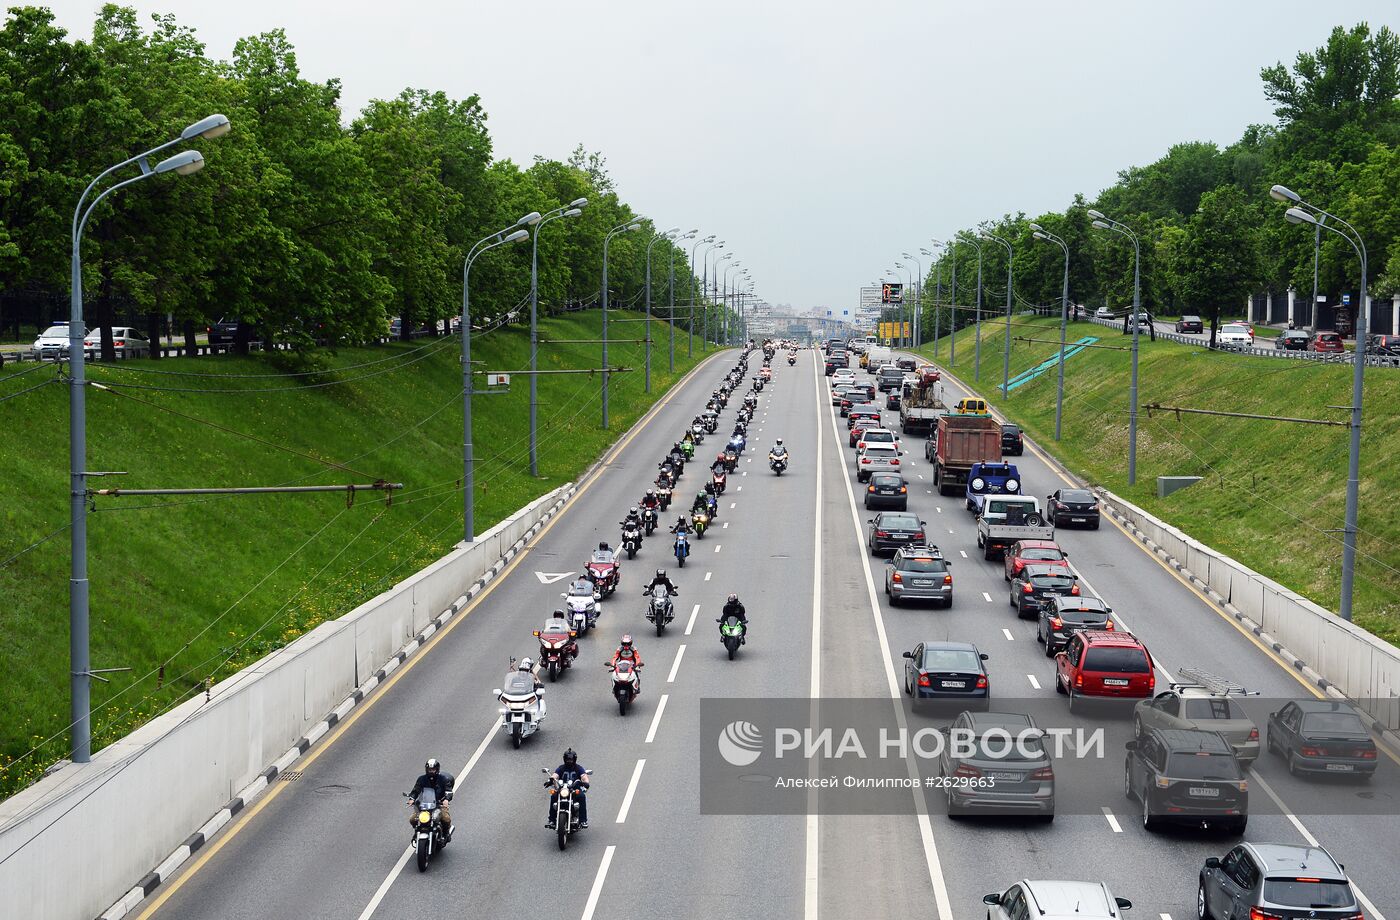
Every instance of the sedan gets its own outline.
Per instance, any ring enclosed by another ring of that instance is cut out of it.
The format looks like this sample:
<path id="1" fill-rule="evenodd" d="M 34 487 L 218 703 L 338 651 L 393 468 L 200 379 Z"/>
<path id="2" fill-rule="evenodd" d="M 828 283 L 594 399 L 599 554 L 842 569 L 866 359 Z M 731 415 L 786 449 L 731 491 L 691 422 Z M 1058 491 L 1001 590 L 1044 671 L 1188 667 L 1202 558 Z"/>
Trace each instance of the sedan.
<path id="1" fill-rule="evenodd" d="M 150 342 L 135 329 L 130 327 L 113 327 L 111 332 L 116 358 L 131 358 L 150 357 Z M 102 337 L 100 328 L 89 333 L 84 340 L 85 357 L 92 359 L 100 354 Z"/>
<path id="2" fill-rule="evenodd" d="M 1201 334 L 1203 331 L 1203 321 L 1199 316 L 1191 315 L 1184 315 L 1175 322 L 1175 332 L 1179 334 Z"/>
<path id="3" fill-rule="evenodd" d="M 1097 530 L 1100 523 L 1100 511 L 1097 498 L 1091 491 L 1080 489 L 1060 489 L 1047 497 L 1047 515 L 1054 526 L 1058 527 L 1067 524 L 1083 524 Z"/>
<path id="4" fill-rule="evenodd" d="M 1115 317 L 1113 312 L 1108 306 L 1103 306 L 1098 308 L 1097 308 L 1094 315 L 1096 319 L 1107 320 L 1111 320 Z"/>
<path id="5" fill-rule="evenodd" d="M 876 473 L 871 476 L 864 500 L 866 509 L 871 510 L 879 508 L 900 511 L 907 511 L 908 491 L 903 475 L 897 473 Z"/>
<path id="6" fill-rule="evenodd" d="M 916 709 L 923 700 L 981 700 L 983 708 L 990 697 L 989 680 L 985 665 L 988 655 L 979 652 L 976 646 L 965 642 L 931 641 L 918 644 L 913 650 L 904 652 L 905 666 L 905 692 L 912 697 Z"/>
<path id="7" fill-rule="evenodd" d="M 1220 328 L 1216 336 L 1217 346 L 1223 349 L 1240 349 L 1253 347 L 1254 339 L 1252 331 L 1246 326 L 1242 324 L 1228 324 Z"/>
<path id="8" fill-rule="evenodd" d="M 831 382 L 833 387 L 843 385 L 855 384 L 855 373 L 847 368 L 839 368 L 833 372 Z"/>
<path id="9" fill-rule="evenodd" d="M 925 522 L 919 519 L 915 514 L 906 512 L 883 512 L 868 520 L 870 527 L 867 543 L 870 554 L 875 555 L 896 549 L 901 546 L 923 542 L 925 538 Z"/>
<path id="10" fill-rule="evenodd" d="M 1027 565 L 1012 579 L 1009 595 L 1009 605 L 1017 611 L 1019 617 L 1025 619 L 1034 618 L 1043 606 L 1048 604 L 1050 596 L 1079 596 L 1079 589 L 1076 578 L 1066 566 L 1032 563 Z"/>
<path id="11" fill-rule="evenodd" d="M 1266 745 L 1268 752 L 1284 758 L 1291 774 L 1312 773 L 1356 774 L 1369 778 L 1377 768 L 1377 748 L 1361 718 L 1349 704 L 1337 701 L 1308 699 L 1290 702 L 1268 717 Z"/>
<path id="12" fill-rule="evenodd" d="M 1275 350 L 1299 351 L 1307 351 L 1309 343 L 1309 335 L 1303 330 L 1294 329 L 1284 331 L 1274 339 L 1274 346 Z"/>
<path id="13" fill-rule="evenodd" d="M 950 730 L 952 736 L 969 742 L 963 746 L 946 745 L 940 760 L 940 774 L 947 782 L 946 801 L 949 818 L 954 820 L 973 812 L 996 815 L 1032 813 L 1048 824 L 1054 817 L 1054 773 L 1050 758 L 1042 744 L 1043 735 L 1030 715 L 1006 712 L 963 712 L 955 719 Z"/>
<path id="14" fill-rule="evenodd" d="M 844 401 L 848 401 L 854 391 L 853 385 L 849 384 L 841 384 L 832 386 L 831 393 L 831 405 L 836 406 L 841 406 Z M 848 407 L 850 402 L 847 402 Z"/>
<path id="15" fill-rule="evenodd" d="M 928 436 L 925 443 L 925 454 L 927 461 L 934 464 L 936 457 L 937 445 L 938 439 L 936 426 L 934 427 Z"/>

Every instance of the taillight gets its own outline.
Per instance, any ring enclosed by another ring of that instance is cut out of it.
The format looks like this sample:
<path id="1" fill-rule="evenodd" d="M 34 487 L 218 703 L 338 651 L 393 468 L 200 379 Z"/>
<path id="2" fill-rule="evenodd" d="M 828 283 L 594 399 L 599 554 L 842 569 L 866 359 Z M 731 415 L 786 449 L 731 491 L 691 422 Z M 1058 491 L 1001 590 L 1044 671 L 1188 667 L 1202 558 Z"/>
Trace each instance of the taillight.
<path id="1" fill-rule="evenodd" d="M 983 776 L 982 772 L 979 768 L 965 764 L 961 764 L 952 772 L 954 777 L 976 778 Z"/>
<path id="2" fill-rule="evenodd" d="M 900 463 L 899 458 L 893 458 L 889 461 L 891 465 L 899 465 Z"/>
<path id="3" fill-rule="evenodd" d="M 977 677 L 976 686 L 977 689 L 986 689 L 988 686 L 988 678 L 984 675 Z"/>
<path id="4" fill-rule="evenodd" d="M 1080 596 L 1080 590 L 1077 584 L 1072 587 L 1070 593 L 1073 596 Z"/>
<path id="5" fill-rule="evenodd" d="M 950 574 L 945 574 L 943 581 L 944 585 L 952 585 L 952 578 Z M 1370 756 L 1374 758 L 1375 752 L 1371 750 Z"/>
<path id="6" fill-rule="evenodd" d="M 861 460 L 862 465 L 863 464 L 868 464 L 872 461 L 867 457 L 863 457 Z"/>
<path id="7" fill-rule="evenodd" d="M 1319 757 L 1323 756 L 1322 750 L 1318 748 L 1309 746 L 1304 746 L 1299 750 L 1303 757 Z"/>
<path id="8" fill-rule="evenodd" d="M 1083 687 L 1083 674 L 1076 674 L 1075 679 L 1075 687 Z"/>
<path id="9" fill-rule="evenodd" d="M 1030 776 L 1031 780 L 1053 780 L 1055 776 L 1051 767 L 1042 767 L 1032 772 Z"/>
<path id="10" fill-rule="evenodd" d="M 1254 741 L 1259 741 L 1259 732 L 1257 727 L 1251 729 L 1247 740 Z"/>
<path id="11" fill-rule="evenodd" d="M 1028 583 L 1023 586 L 1023 594 L 1029 595 L 1033 593 L 1034 589 L 1030 583 Z"/>
<path id="12" fill-rule="evenodd" d="M 1155 673 L 1149 672 L 1147 681 L 1149 692 L 1155 688 Z"/>
<path id="13" fill-rule="evenodd" d="M 1061 629 L 1063 626 L 1063 622 L 1061 618 L 1057 617 L 1051 617 L 1050 624 L 1053 629 Z"/>
<path id="14" fill-rule="evenodd" d="M 898 584 L 902 584 L 902 577 L 901 573 L 895 572 L 892 576 L 892 582 Z"/>
<path id="15" fill-rule="evenodd" d="M 1363 750 L 1358 750 L 1356 756 L 1362 759 L 1373 760 L 1377 758 L 1377 751 L 1374 749 L 1361 749 Z"/>
<path id="16" fill-rule="evenodd" d="M 925 533 L 922 531 L 918 531 L 913 535 L 915 540 L 921 540 L 925 539 Z"/>
<path id="17" fill-rule="evenodd" d="M 872 493 L 875 492 L 875 487 L 876 486 L 872 485 L 868 487 L 868 492 Z"/>
<path id="18" fill-rule="evenodd" d="M 124 346 L 125 343 L 123 339 L 117 339 L 113 342 L 115 346 Z"/>
<path id="19" fill-rule="evenodd" d="M 1250 907 L 1249 920 L 1282 920 L 1282 915 L 1256 907 Z"/>
<path id="20" fill-rule="evenodd" d="M 882 538 L 889 536 L 888 532 L 883 531 L 879 530 L 875 530 L 875 536 Z"/>
<path id="21" fill-rule="evenodd" d="M 918 679 L 918 685 L 922 687 L 931 687 L 931 680 L 927 674 L 921 674 Z"/>
<path id="22" fill-rule="evenodd" d="M 1110 619 L 1104 623 L 1103 628 L 1108 631 L 1113 631 L 1115 628 L 1114 622 Z"/>
<path id="23" fill-rule="evenodd" d="M 903 494 L 907 493 L 907 487 L 903 486 L 902 485 L 899 489 L 899 493 Z"/>

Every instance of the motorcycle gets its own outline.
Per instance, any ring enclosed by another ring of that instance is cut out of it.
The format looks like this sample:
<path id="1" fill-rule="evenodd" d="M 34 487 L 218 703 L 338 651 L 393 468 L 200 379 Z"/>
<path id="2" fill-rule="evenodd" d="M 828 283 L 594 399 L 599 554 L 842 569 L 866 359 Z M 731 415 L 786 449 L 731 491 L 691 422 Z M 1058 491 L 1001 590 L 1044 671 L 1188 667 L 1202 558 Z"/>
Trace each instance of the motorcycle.
<path id="1" fill-rule="evenodd" d="M 642 511 L 642 519 L 645 532 L 645 536 L 651 536 L 656 528 L 658 521 L 657 510 L 646 506 Z"/>
<path id="2" fill-rule="evenodd" d="M 693 458 L 694 452 L 694 445 L 693 441 L 689 439 L 681 440 L 681 449 L 687 461 Z"/>
<path id="3" fill-rule="evenodd" d="M 502 705 L 500 712 L 502 729 L 510 735 L 513 748 L 519 749 L 523 740 L 539 730 L 545 717 L 545 707 L 542 697 L 545 691 L 535 687 L 535 680 L 532 673 L 514 670 L 515 660 L 511 657 L 511 672 L 507 675 L 502 688 L 493 689 L 492 693 Z"/>
<path id="4" fill-rule="evenodd" d="M 716 432 L 718 427 L 718 415 L 712 411 L 705 413 L 702 417 L 702 426 L 708 434 L 712 434 Z"/>
<path id="5" fill-rule="evenodd" d="M 616 589 L 619 575 L 617 563 L 598 560 L 591 560 L 586 567 L 585 575 L 592 581 L 595 587 L 595 593 L 601 596 L 611 595 Z"/>
<path id="6" fill-rule="evenodd" d="M 635 524 L 623 523 L 622 538 L 622 547 L 626 552 L 629 559 L 634 558 L 642 543 L 642 529 Z"/>
<path id="7" fill-rule="evenodd" d="M 693 423 L 690 429 L 694 443 L 698 444 L 703 443 L 706 431 L 704 426 L 699 423 Z"/>
<path id="8" fill-rule="evenodd" d="M 655 626 L 658 638 L 662 635 L 666 626 L 674 619 L 674 610 L 668 589 L 663 585 L 654 585 L 649 593 L 650 597 L 646 618 Z"/>
<path id="9" fill-rule="evenodd" d="M 711 520 L 716 519 L 719 515 L 719 509 L 717 499 L 713 493 L 707 495 L 708 514 Z"/>
<path id="10" fill-rule="evenodd" d="M 787 454 L 779 455 L 769 454 L 770 467 L 775 474 L 779 476 L 786 470 L 788 462 Z"/>
<path id="11" fill-rule="evenodd" d="M 533 631 L 533 635 L 539 640 L 539 665 L 546 670 L 551 682 L 556 681 L 561 674 L 571 666 L 573 659 L 578 655 L 578 647 L 575 640 L 576 634 L 563 620 L 550 619 L 542 629 Z"/>
<path id="12" fill-rule="evenodd" d="M 738 456 L 738 452 L 731 447 L 725 451 L 724 460 L 727 472 L 733 472 L 737 464 Z"/>
<path id="13" fill-rule="evenodd" d="M 639 693 L 639 666 L 635 666 L 632 661 L 620 660 L 615 664 L 610 661 L 605 663 L 605 667 L 613 673 L 612 693 L 618 704 L 620 715 L 625 716 L 627 712 L 627 708 L 632 704 Z"/>
<path id="14" fill-rule="evenodd" d="M 727 472 L 720 470 L 712 470 L 712 480 L 717 494 L 723 494 L 727 481 Z"/>
<path id="15" fill-rule="evenodd" d="M 705 532 L 708 528 L 710 521 L 710 515 L 703 511 L 692 515 L 692 526 L 695 531 L 696 539 L 702 539 Z"/>
<path id="16" fill-rule="evenodd" d="M 663 512 L 667 510 L 672 500 L 672 490 L 669 479 L 658 478 L 656 490 L 659 502 L 659 507 Z"/>
<path id="17" fill-rule="evenodd" d="M 733 616 L 715 620 L 720 626 L 720 634 L 721 640 L 728 653 L 729 660 L 733 660 L 739 647 L 746 642 L 746 627 L 744 622 Z"/>
<path id="18" fill-rule="evenodd" d="M 581 781 L 561 780 L 548 769 L 541 769 L 548 777 L 544 784 L 556 801 L 552 809 L 559 849 L 565 850 L 570 836 L 576 834 L 581 828 L 580 806 L 578 802 L 586 793 L 586 787 Z M 585 770 L 585 775 L 592 775 L 592 770 Z"/>
<path id="19" fill-rule="evenodd" d="M 597 602 L 600 598 L 596 593 L 586 594 L 563 593 L 559 596 L 565 599 L 569 623 L 576 635 L 581 636 L 596 626 L 597 620 L 600 610 Z"/>
<path id="20" fill-rule="evenodd" d="M 435 791 L 430 788 L 424 788 L 416 800 L 409 791 L 402 794 L 410 800 L 409 805 L 417 812 L 412 831 L 411 845 L 416 851 L 417 868 L 421 872 L 426 871 L 429 859 L 433 854 L 444 846 L 448 839 L 440 820 L 440 808 Z M 453 793 L 447 792 L 444 799 L 450 801 Z"/>
<path id="21" fill-rule="evenodd" d="M 741 456 L 746 448 L 746 436 L 738 435 L 731 438 L 728 445 L 728 449 L 733 451 L 737 455 Z"/>
<path id="22" fill-rule="evenodd" d="M 673 546 L 673 553 L 677 561 L 678 567 L 684 568 L 685 560 L 689 554 L 689 544 L 688 537 L 684 534 L 677 533 Z"/>
<path id="23" fill-rule="evenodd" d="M 796 355 L 788 355 L 788 362 L 789 366 L 795 365 L 796 361 Z"/>

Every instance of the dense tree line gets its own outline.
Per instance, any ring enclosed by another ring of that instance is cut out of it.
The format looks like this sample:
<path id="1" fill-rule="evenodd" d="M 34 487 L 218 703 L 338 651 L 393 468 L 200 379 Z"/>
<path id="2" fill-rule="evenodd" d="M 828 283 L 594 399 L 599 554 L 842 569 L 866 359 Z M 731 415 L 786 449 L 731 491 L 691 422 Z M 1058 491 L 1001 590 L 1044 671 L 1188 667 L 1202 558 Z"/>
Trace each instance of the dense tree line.
<path id="1" fill-rule="evenodd" d="M 392 99 L 374 100 L 346 125 L 338 79 L 319 83 L 303 78 L 289 38 L 279 29 L 239 40 L 229 61 L 210 60 L 194 32 L 170 15 L 157 15 L 146 30 L 133 9 L 107 4 L 98 15 L 91 41 L 71 40 L 46 8 L 13 7 L 0 33 L 0 321 L 41 322 L 67 316 L 70 216 L 85 185 L 108 166 L 175 136 L 187 125 L 214 111 L 228 115 L 233 131 L 220 139 L 192 143 L 203 151 L 207 167 L 188 181 L 164 177 L 102 203 L 84 237 L 83 265 L 89 327 L 140 317 L 152 327 L 169 314 L 189 344 L 206 323 L 225 316 L 240 319 L 241 345 L 253 334 L 298 347 L 360 343 L 386 334 L 389 317 L 402 317 L 402 336 L 459 314 L 463 260 L 472 243 L 531 211 L 544 212 L 582 196 L 590 199 L 581 216 L 552 223 L 539 237 L 540 302 L 550 309 L 598 299 L 603 235 L 635 215 L 614 188 L 601 155 L 578 149 L 567 162 L 538 158 L 527 167 L 494 158 L 482 102 L 410 87 Z M 529 243 L 496 250 L 473 268 L 473 319 L 509 311 L 529 292 Z M 610 286 L 615 300 L 634 302 L 642 287 L 647 232 L 621 236 L 610 249 Z M 656 300 L 664 303 L 669 241 L 659 241 L 652 249 Z M 677 301 L 689 298 L 689 252 L 677 249 Z"/>
<path id="2" fill-rule="evenodd" d="M 1070 247 L 1070 300 L 1073 304 L 1127 306 L 1133 294 L 1133 250 L 1127 237 L 1092 228 L 1091 208 L 1131 227 L 1140 239 L 1143 305 L 1154 314 L 1198 313 L 1215 324 L 1243 313 L 1246 298 L 1257 291 L 1281 295 L 1293 287 L 1302 306 L 1312 297 L 1314 233 L 1284 221 L 1284 206 L 1268 197 L 1271 185 L 1282 184 L 1354 225 L 1368 245 L 1370 295 L 1377 300 L 1400 293 L 1400 40 L 1387 26 L 1374 31 L 1362 23 L 1350 29 L 1336 26 L 1323 47 L 1299 54 L 1290 68 L 1280 63 L 1260 71 L 1266 97 L 1274 103 L 1277 125 L 1249 127 L 1238 141 L 1223 149 L 1210 142 L 1177 143 L 1157 162 L 1121 171 L 1117 182 L 1091 202 L 1078 194 L 1063 212 L 1006 215 L 963 232 L 969 237 L 984 229 L 1013 243 L 1015 292 L 1019 305 L 1059 305 L 1065 259 L 1061 248 L 1032 238 L 1032 221 L 1065 239 Z M 1361 268 L 1351 247 L 1336 235 L 1324 232 L 1319 267 L 1319 292 L 1359 294 Z M 925 290 L 932 293 L 940 279 L 946 295 L 953 257 L 957 259 L 958 305 L 973 304 L 977 250 L 961 244 L 930 267 Z M 1006 258 L 1003 247 L 983 244 L 984 311 L 1004 303 Z M 939 310 L 943 332 L 952 327 L 954 311 Z M 933 329 L 932 297 L 925 296 L 926 328 Z M 962 309 L 955 314 L 959 327 L 974 319 Z"/>

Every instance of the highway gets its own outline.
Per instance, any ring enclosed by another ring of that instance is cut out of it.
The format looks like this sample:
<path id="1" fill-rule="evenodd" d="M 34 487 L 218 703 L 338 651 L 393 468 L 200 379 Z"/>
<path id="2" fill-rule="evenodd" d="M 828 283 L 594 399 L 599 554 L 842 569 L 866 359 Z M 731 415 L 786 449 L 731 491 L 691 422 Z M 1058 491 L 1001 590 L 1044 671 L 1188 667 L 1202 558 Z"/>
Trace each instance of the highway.
<path id="1" fill-rule="evenodd" d="M 625 439 L 565 509 L 477 600 L 293 767 L 295 780 L 276 783 L 136 910 L 134 917 L 224 920 L 301 916 L 349 919 L 547 914 L 567 918 L 932 916 L 947 920 L 982 916 L 981 896 L 1023 878 L 1102 879 L 1136 904 L 1131 917 L 1192 917 L 1197 873 L 1206 856 L 1224 854 L 1236 839 L 1198 831 L 1146 833 L 1117 781 L 1103 783 L 1098 806 L 1061 812 L 1053 823 L 950 819 L 921 812 L 915 796 L 895 815 L 702 815 L 700 762 L 715 740 L 701 732 L 702 700 L 714 698 L 847 698 L 887 701 L 893 717 L 928 724 L 938 717 L 908 714 L 901 695 L 903 652 L 924 639 L 966 639 L 988 654 L 996 708 L 1064 708 L 1031 622 L 1008 609 L 1000 563 L 983 562 L 963 500 L 935 495 L 920 441 L 905 444 L 911 504 L 954 567 L 953 609 L 888 605 L 883 593 L 884 561 L 864 553 L 865 521 L 843 423 L 831 405 L 817 352 L 802 351 L 794 368 L 779 355 L 749 433 L 750 447 L 721 499 L 721 514 L 682 570 L 676 568 L 663 534 L 648 540 L 635 561 L 622 562 L 622 588 L 604 603 L 599 632 L 584 637 L 576 668 L 548 688 L 545 727 L 516 751 L 499 731 L 495 697 L 510 657 L 536 653 L 533 636 L 568 582 L 600 539 L 617 543 L 617 523 L 654 477 L 656 464 L 737 358 L 730 350 L 704 363 Z M 1282 664 L 1107 518 L 1099 531 L 1058 531 L 1085 586 L 1111 604 L 1121 626 L 1142 637 L 1164 670 L 1200 666 L 1278 699 L 1311 695 Z M 1329 789 L 1370 814 L 1283 814 L 1310 790 L 1267 757 L 1251 777 L 1253 812 L 1245 839 L 1325 844 L 1347 867 L 1373 920 L 1400 917 L 1398 802 L 1365 800 L 1395 787 L 1396 764 L 1386 760 L 1374 785 Z M 454 841 L 420 874 L 408 858 L 407 810 L 401 797 L 431 755 L 457 776 Z M 588 828 L 561 853 L 544 825 L 547 803 L 539 769 L 555 767 L 569 745 L 594 772 Z M 624 630 L 635 634 L 645 662 L 643 693 L 633 711 L 620 718 L 602 665 Z M 663 638 L 644 628 L 642 586 L 659 565 L 678 583 L 677 618 Z M 731 663 L 718 640 L 714 620 L 728 592 L 738 592 L 752 619 L 749 642 Z M 1070 482 L 1033 447 L 1018 462 L 1027 493 L 1042 496 Z M 782 478 L 771 475 L 763 458 L 775 437 L 784 437 L 795 461 Z M 703 481 L 700 463 L 689 466 L 676 495 L 693 495 Z M 722 415 L 721 434 L 732 426 L 741 390 Z M 710 436 L 696 458 L 713 457 L 723 439 Z M 1108 776 L 1119 777 L 1121 758 L 1110 750 Z M 1121 742 L 1131 726 L 1112 726 Z"/>

